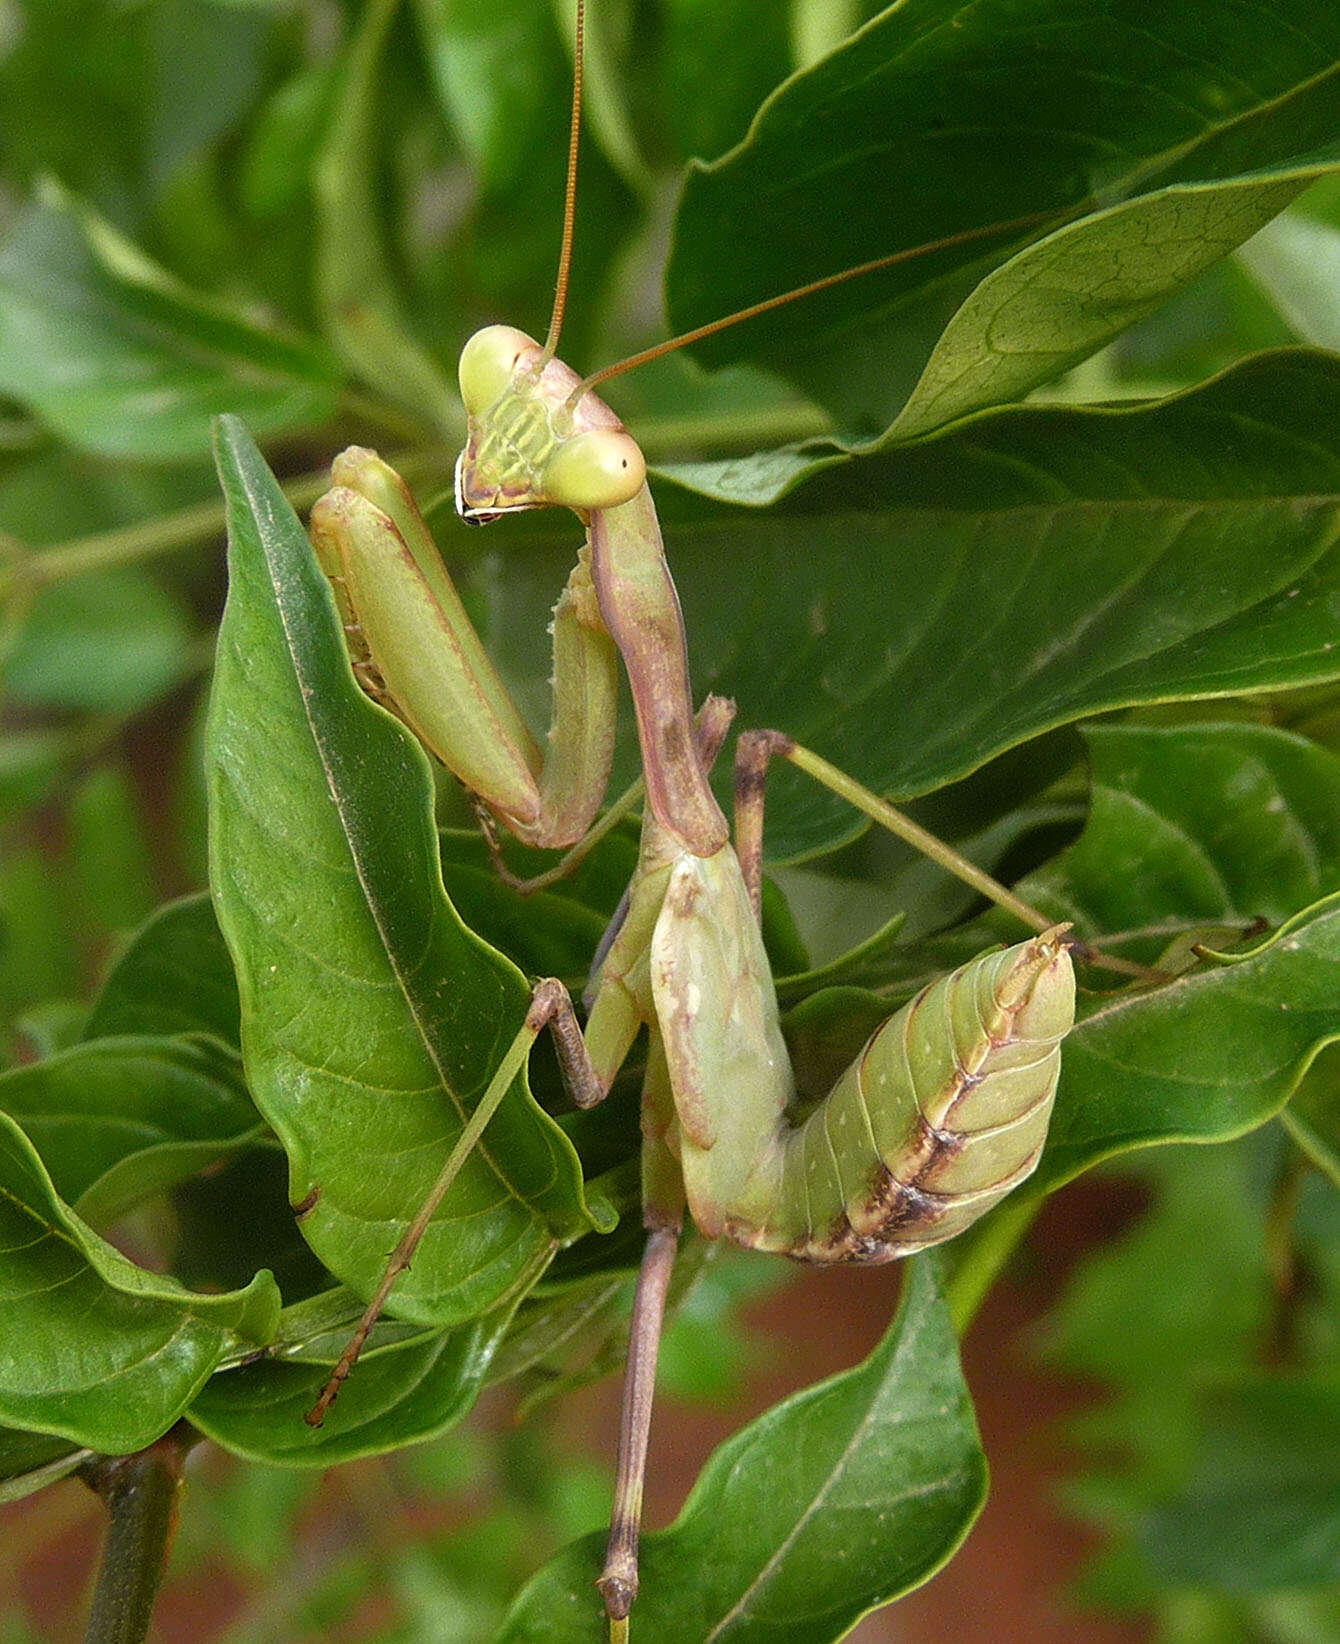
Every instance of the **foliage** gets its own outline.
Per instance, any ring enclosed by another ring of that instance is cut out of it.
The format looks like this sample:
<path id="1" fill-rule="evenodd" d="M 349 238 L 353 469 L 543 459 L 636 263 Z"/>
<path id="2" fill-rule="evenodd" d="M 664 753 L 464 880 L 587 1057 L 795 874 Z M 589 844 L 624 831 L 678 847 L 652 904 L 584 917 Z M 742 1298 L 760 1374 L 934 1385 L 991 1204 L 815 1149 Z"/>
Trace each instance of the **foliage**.
<path id="1" fill-rule="evenodd" d="M 677 1522 L 646 1545 L 645 1627 L 678 1639 L 827 1641 L 935 1572 L 981 1506 L 985 1471 L 954 1339 L 1045 1195 L 1114 1158 L 1151 1187 L 1148 1217 L 1078 1271 L 1047 1331 L 1047 1352 L 1114 1389 L 1080 1435 L 1093 1464 L 1071 1496 L 1109 1541 L 1085 1588 L 1095 1602 L 1156 1613 L 1166 1641 L 1340 1637 L 1336 1455 L 1340 1105 L 1329 1043 L 1340 1036 L 1340 359 L 1340 15 L 1327 0 L 1171 7 L 1065 0 L 909 0 L 886 11 L 838 0 L 595 0 L 568 359 L 597 365 L 647 343 L 657 279 L 679 329 L 871 258 L 907 258 L 699 345 L 628 377 L 608 394 L 651 456 L 698 689 L 734 695 L 742 724 L 779 726 L 918 815 L 1108 952 L 1173 977 L 1161 986 L 1090 971 L 1045 1157 L 1029 1186 L 935 1263 L 918 1258 L 883 1342 L 863 1365 L 777 1405 L 712 1458 Z M 473 1535 L 402 1538 L 378 1570 L 377 1537 L 304 1588 L 296 1519 L 321 1467 L 359 1458 L 374 1501 L 496 1381 L 542 1398 L 617 1364 L 636 1238 L 634 1104 L 572 1116 L 544 1053 L 515 1085 L 324 1429 L 301 1423 L 395 1240 L 524 1014 L 528 974 L 581 981 L 632 865 L 633 842 L 617 829 L 574 877 L 524 905 L 493 876 L 465 809 L 407 732 L 358 690 L 299 519 L 341 444 L 380 443 L 429 502 L 445 494 L 462 425 L 449 361 L 474 325 L 498 317 L 543 333 L 552 288 L 568 77 L 560 4 L 471 0 L 12 0 L 0 9 L 0 959 L 4 1334 L 0 1349 L 0 1475 L 11 1498 L 183 1428 L 247 1463 L 203 1462 L 182 1556 L 217 1532 L 240 1569 L 292 1563 L 275 1607 L 288 1636 L 321 1635 L 386 1573 L 402 1638 L 596 1639 L 601 1487 L 555 1464 L 534 1430 L 510 1470 L 462 1428 L 430 1451 L 467 1501 L 466 1457 L 504 1481 Z M 1014 933 L 931 867 L 866 837 L 834 798 L 785 769 L 770 783 L 768 935 L 803 1083 L 819 1093 L 871 1029 L 929 976 Z M 437 505 L 429 518 L 492 653 L 536 724 L 546 693 L 548 612 L 575 553 L 573 521 L 538 515 L 480 541 Z M 705 1267 L 700 1307 L 759 1283 L 731 1260 Z M 632 728 L 622 731 L 615 782 L 636 773 Z"/>

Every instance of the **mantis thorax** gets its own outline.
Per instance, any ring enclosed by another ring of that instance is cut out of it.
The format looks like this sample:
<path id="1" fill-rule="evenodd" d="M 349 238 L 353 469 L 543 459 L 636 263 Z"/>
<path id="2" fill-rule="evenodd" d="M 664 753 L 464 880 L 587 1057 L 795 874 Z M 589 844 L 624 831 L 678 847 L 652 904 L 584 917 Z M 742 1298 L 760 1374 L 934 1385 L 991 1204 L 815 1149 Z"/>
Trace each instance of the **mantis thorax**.
<path id="1" fill-rule="evenodd" d="M 645 483 L 645 463 L 640 449 L 613 412 L 594 393 L 576 394 L 582 379 L 561 361 L 546 358 L 540 344 L 514 328 L 498 325 L 482 329 L 467 342 L 460 359 L 459 380 L 467 416 L 468 438 L 456 468 L 456 502 L 462 519 L 483 524 L 503 512 L 553 505 L 571 507 L 582 515 L 629 501 Z"/>

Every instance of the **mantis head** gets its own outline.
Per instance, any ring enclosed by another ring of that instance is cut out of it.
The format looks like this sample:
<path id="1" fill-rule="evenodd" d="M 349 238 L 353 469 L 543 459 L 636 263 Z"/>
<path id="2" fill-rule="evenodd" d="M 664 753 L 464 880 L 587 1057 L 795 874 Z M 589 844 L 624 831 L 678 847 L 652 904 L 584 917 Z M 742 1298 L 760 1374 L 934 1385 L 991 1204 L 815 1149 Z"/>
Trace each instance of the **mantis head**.
<path id="1" fill-rule="evenodd" d="M 548 506 L 566 506 L 583 515 L 630 501 L 645 483 L 645 462 L 640 449 L 613 412 L 594 393 L 577 394 L 581 379 L 561 361 L 546 357 L 541 345 L 515 328 L 496 324 L 479 331 L 466 343 L 459 365 L 459 382 L 467 415 L 468 441 L 456 465 L 456 510 L 466 522 L 484 524 L 505 512 Z"/>

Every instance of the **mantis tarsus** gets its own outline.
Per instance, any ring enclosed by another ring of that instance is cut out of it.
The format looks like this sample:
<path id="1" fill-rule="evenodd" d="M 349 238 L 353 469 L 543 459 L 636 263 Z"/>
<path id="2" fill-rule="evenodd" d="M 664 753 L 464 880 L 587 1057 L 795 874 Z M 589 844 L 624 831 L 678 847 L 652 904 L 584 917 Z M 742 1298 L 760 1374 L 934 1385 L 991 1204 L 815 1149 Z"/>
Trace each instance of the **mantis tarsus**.
<path id="1" fill-rule="evenodd" d="M 1060 1042 L 1073 1021 L 1074 982 L 1063 932 L 882 802 L 776 731 L 746 733 L 736 759 L 736 844 L 706 777 L 734 709 L 713 698 L 695 723 L 683 626 L 639 449 L 612 412 L 555 356 L 571 231 L 570 183 L 559 298 L 545 346 L 506 326 L 489 326 L 466 344 L 459 371 L 470 436 L 457 468 L 457 508 L 476 524 L 518 509 L 557 505 L 577 511 L 588 536 L 554 614 L 553 727 L 546 745 L 532 739 L 470 625 L 407 488 L 374 453 L 352 448 L 334 464 L 335 487 L 313 510 L 312 538 L 334 588 L 359 674 L 422 738 L 497 822 L 530 845 L 571 847 L 587 836 L 604 797 L 612 752 L 620 658 L 635 700 L 646 800 L 641 852 L 620 926 L 600 960 L 584 1031 L 559 983 L 540 982 L 528 1017 L 390 1266 L 311 1420 L 320 1421 L 420 1236 L 541 1029 L 552 1027 L 574 1100 L 586 1106 L 602 1099 L 643 1025 L 650 1033 L 643 1097 L 643 1209 L 648 1238 L 635 1301 L 613 1523 L 601 1586 L 614 1637 L 622 1636 L 637 1587 L 638 1525 L 658 1340 L 668 1279 L 686 1206 L 702 1233 L 812 1261 L 887 1261 L 955 1235 L 1031 1173 L 1042 1148 L 1057 1080 Z M 795 1092 L 758 922 L 764 771 L 774 756 L 792 760 L 1011 910 L 1040 934 L 1014 948 L 988 953 L 932 984 L 878 1030 L 831 1093 L 798 1124 L 791 1121 Z M 574 95 L 574 153 L 581 70 Z"/>

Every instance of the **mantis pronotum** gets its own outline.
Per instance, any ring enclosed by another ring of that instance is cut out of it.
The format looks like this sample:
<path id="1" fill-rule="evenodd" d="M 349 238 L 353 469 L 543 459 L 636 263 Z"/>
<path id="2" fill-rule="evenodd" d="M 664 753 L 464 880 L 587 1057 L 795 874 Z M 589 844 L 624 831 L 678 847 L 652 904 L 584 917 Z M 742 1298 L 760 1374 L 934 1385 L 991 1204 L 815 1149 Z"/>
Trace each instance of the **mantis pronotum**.
<path id="1" fill-rule="evenodd" d="M 1044 1141 L 1075 993 L 1067 945 L 1044 918 L 780 732 L 746 733 L 737 756 L 736 844 L 706 778 L 734 709 L 715 698 L 694 718 L 683 626 L 639 449 L 615 416 L 556 355 L 571 231 L 571 180 L 558 299 L 544 346 L 508 327 L 490 326 L 467 343 L 459 370 L 470 435 L 456 472 L 458 510 L 476 524 L 517 509 L 556 505 L 576 510 L 588 535 L 554 615 L 554 726 L 546 745 L 531 738 L 468 621 L 407 488 L 375 454 L 353 448 L 334 464 L 335 487 L 313 510 L 312 539 L 334 587 L 359 673 L 462 781 L 488 816 L 531 845 L 578 847 L 595 820 L 609 777 L 620 658 L 636 705 L 646 803 L 641 853 L 618 931 L 600 957 L 584 1031 L 560 985 L 541 981 L 529 1016 L 391 1265 L 313 1417 L 319 1422 L 428 1221 L 540 1030 L 552 1027 L 575 1101 L 584 1106 L 602 1099 L 643 1025 L 651 1035 L 643 1094 L 643 1215 L 648 1237 L 634 1308 L 614 1516 L 601 1586 L 614 1638 L 622 1637 L 636 1590 L 640 1506 L 661 1315 L 685 1207 L 703 1233 L 813 1261 L 887 1261 L 960 1232 L 1032 1171 Z M 790 759 L 1006 906 L 1039 934 L 1014 948 L 987 953 L 926 989 L 877 1031 L 828 1097 L 798 1125 L 790 1118 L 795 1092 L 758 922 L 763 777 L 771 757 Z M 573 152 L 580 103 L 580 6 Z"/>

